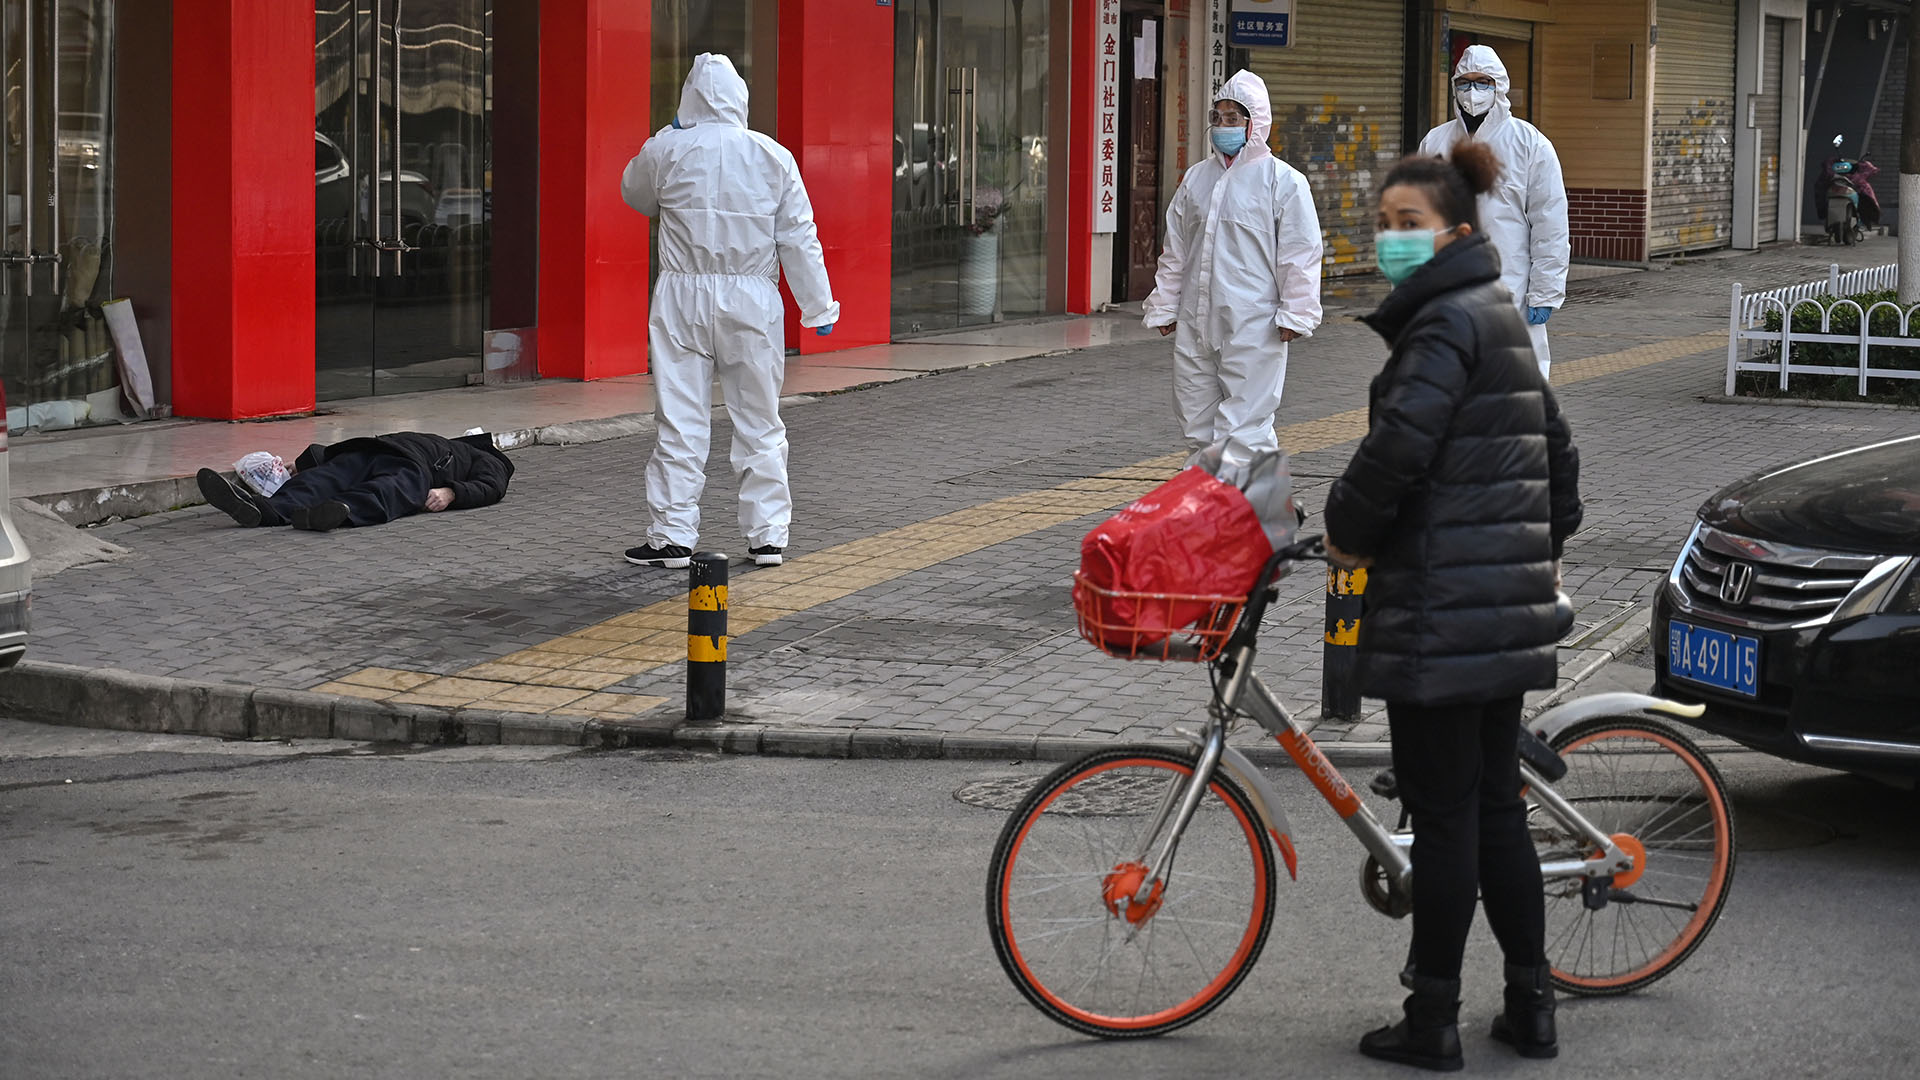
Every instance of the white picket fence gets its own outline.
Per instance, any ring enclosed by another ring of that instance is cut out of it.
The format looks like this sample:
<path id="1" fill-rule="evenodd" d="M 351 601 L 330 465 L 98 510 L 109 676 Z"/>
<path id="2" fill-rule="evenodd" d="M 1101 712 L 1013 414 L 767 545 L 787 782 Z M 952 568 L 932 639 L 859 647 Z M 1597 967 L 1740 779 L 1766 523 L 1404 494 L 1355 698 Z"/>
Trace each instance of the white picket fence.
<path id="1" fill-rule="evenodd" d="M 1920 347 L 1920 340 L 1914 337 L 1920 305 L 1905 309 L 1889 301 L 1880 301 L 1863 310 L 1859 303 L 1844 299 L 1824 308 L 1817 298 L 1897 289 L 1899 278 L 1897 264 L 1842 273 L 1837 264 L 1830 267 L 1829 278 L 1748 294 L 1737 282 L 1732 288 L 1725 394 L 1734 394 L 1736 375 L 1741 371 L 1777 373 L 1781 390 L 1788 389 L 1790 375 L 1858 375 L 1858 394 L 1866 396 L 1868 378 L 1920 379 L 1920 371 L 1871 367 L 1870 357 L 1872 347 Z M 1795 344 L 1857 345 L 1857 364 L 1848 366 L 1793 364 L 1790 357 Z M 1897 314 L 1902 337 L 1870 335 L 1872 316 L 1884 308 Z M 1820 315 L 1819 332 L 1797 332 L 1792 328 L 1794 312 L 1805 305 Z M 1833 313 L 1849 307 L 1859 318 L 1857 333 L 1831 333 Z M 1780 312 L 1781 328 L 1768 331 L 1764 324 L 1769 311 Z M 1755 359 L 1756 344 L 1776 350 L 1773 359 Z"/>

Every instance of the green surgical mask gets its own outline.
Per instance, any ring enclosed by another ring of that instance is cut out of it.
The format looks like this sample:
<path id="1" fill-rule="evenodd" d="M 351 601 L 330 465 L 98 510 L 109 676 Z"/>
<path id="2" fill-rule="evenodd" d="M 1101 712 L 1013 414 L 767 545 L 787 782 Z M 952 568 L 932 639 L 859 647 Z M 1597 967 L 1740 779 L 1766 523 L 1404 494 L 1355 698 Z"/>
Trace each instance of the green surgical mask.
<path id="1" fill-rule="evenodd" d="M 1378 265 L 1384 276 L 1396 286 L 1408 279 L 1423 265 L 1434 257 L 1437 234 L 1435 230 L 1396 230 L 1375 233 L 1375 240 Z"/>

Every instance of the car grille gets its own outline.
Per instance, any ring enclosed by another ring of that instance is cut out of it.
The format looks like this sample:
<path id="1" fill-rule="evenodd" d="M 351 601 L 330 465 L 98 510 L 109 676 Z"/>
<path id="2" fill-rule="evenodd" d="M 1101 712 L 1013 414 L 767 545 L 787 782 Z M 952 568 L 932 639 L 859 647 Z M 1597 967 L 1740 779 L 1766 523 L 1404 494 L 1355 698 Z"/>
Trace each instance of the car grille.
<path id="1" fill-rule="evenodd" d="M 1829 616 L 1880 560 L 1880 556 L 1780 547 L 1724 534 L 1703 525 L 1690 543 L 1679 566 L 1678 583 L 1690 606 L 1705 614 L 1715 614 L 1749 624 L 1784 627 L 1820 621 Z M 1744 589 L 1727 587 L 1729 573 L 1748 580 Z"/>

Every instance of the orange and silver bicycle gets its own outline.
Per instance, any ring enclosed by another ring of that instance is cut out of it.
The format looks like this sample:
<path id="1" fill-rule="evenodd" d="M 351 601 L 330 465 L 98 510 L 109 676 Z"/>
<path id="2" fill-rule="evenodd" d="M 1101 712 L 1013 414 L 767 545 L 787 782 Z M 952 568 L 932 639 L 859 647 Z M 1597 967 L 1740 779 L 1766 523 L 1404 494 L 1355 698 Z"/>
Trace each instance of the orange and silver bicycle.
<path id="1" fill-rule="evenodd" d="M 1258 959 L 1274 917 L 1278 861 L 1294 877 L 1297 857 L 1286 815 L 1260 769 L 1226 740 L 1244 717 L 1270 732 L 1365 849 L 1360 889 L 1374 909 L 1398 919 L 1411 911 L 1411 830 L 1386 828 L 1253 671 L 1258 629 L 1280 579 L 1296 563 L 1326 557 L 1317 537 L 1283 549 L 1267 564 L 1249 598 L 1110 593 L 1076 579 L 1075 602 L 1085 637 L 1127 658 L 1184 659 L 1210 663 L 1214 694 L 1203 731 L 1180 731 L 1191 749 L 1144 746 L 1099 749 L 1055 769 L 1032 789 L 1004 827 L 991 860 L 986 906 L 993 947 L 1012 982 L 1045 1014 L 1078 1032 L 1107 1037 L 1143 1037 L 1169 1032 L 1201 1018 L 1232 994 Z M 1556 986 L 1575 994 L 1617 994 L 1643 987 L 1672 971 L 1700 945 L 1722 910 L 1735 871 L 1734 819 L 1723 781 L 1703 751 L 1658 716 L 1695 717 L 1701 708 L 1631 693 L 1606 693 L 1569 701 L 1533 718 L 1522 732 L 1521 771 L 1545 887 L 1548 953 Z M 1102 623 L 1115 600 L 1188 611 L 1204 600 L 1213 613 L 1176 637 L 1138 648 L 1126 628 Z M 1392 799 L 1392 774 L 1382 773 L 1373 790 Z"/>

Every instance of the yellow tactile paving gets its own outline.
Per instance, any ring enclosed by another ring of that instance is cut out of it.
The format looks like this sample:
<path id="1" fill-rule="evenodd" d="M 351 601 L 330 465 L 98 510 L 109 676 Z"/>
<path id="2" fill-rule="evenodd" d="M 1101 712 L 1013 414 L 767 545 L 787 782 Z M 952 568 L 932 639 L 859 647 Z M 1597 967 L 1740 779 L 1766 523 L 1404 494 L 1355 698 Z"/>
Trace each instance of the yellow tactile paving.
<path id="1" fill-rule="evenodd" d="M 1183 465 L 1186 455 L 1174 452 L 1039 490 L 1015 494 L 788 560 L 784 565 L 755 571 L 730 588 L 729 636 L 735 638 L 780 619 L 994 545 L 1124 505 L 1166 479 Z M 681 594 L 448 676 L 371 667 L 314 688 L 319 692 L 382 700 L 607 718 L 629 718 L 666 702 L 662 697 L 599 692 L 629 678 L 686 658 L 686 596 Z M 1709 333 L 1664 341 L 1553 366 L 1556 388 L 1725 346 L 1725 333 Z M 1327 449 L 1361 438 L 1367 429 L 1368 410 L 1360 408 L 1278 428 L 1280 442 L 1293 455 Z"/>

